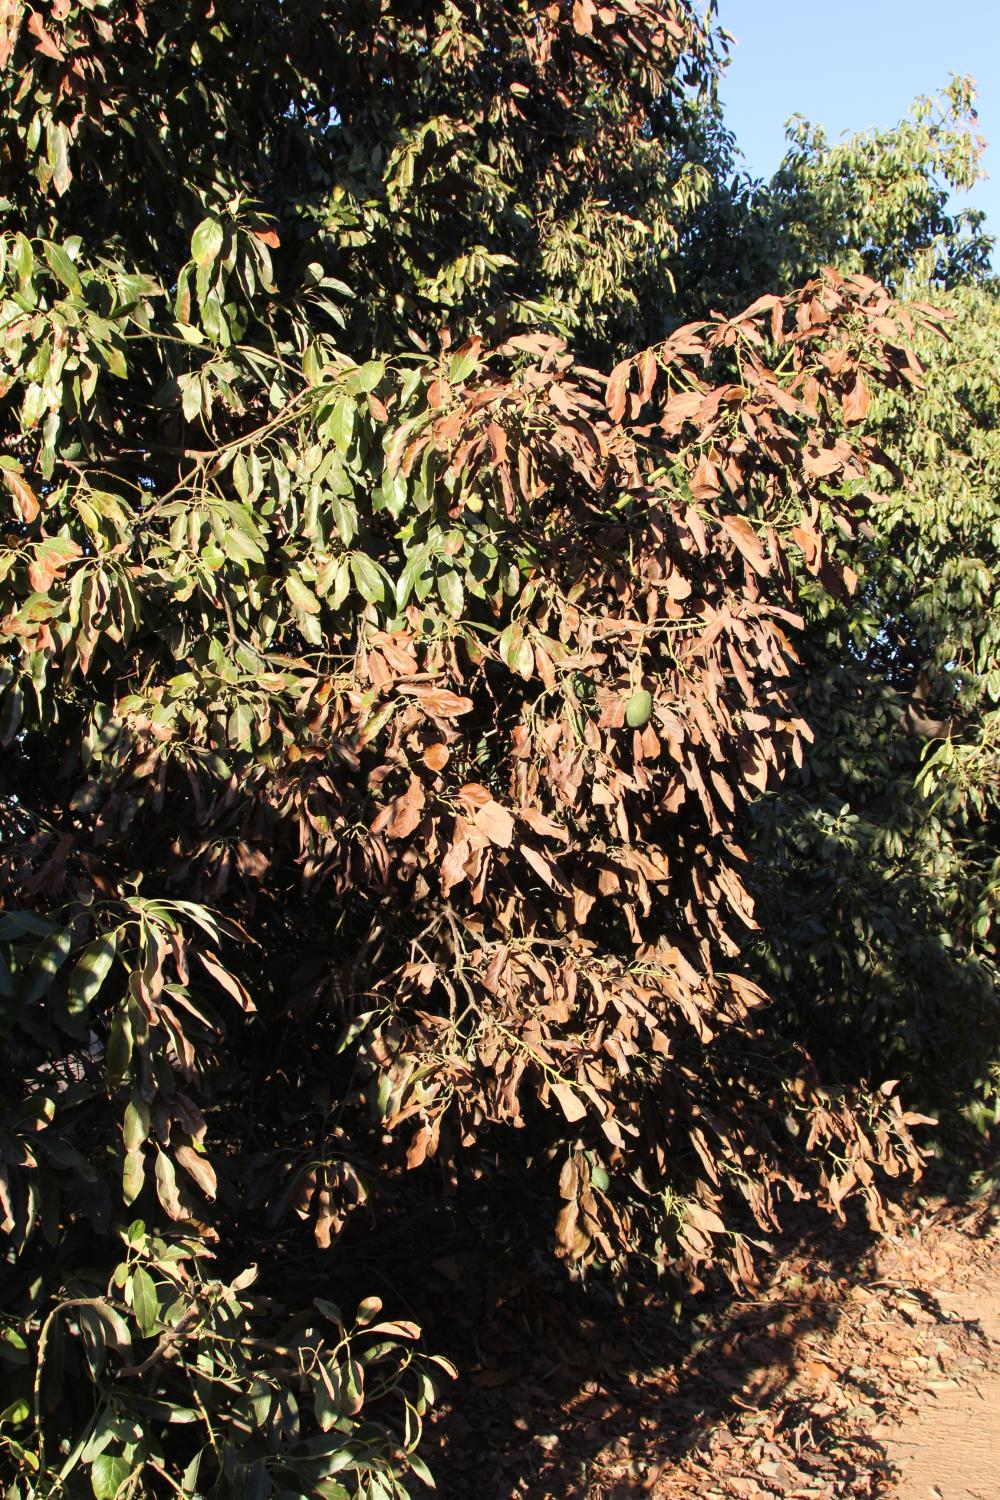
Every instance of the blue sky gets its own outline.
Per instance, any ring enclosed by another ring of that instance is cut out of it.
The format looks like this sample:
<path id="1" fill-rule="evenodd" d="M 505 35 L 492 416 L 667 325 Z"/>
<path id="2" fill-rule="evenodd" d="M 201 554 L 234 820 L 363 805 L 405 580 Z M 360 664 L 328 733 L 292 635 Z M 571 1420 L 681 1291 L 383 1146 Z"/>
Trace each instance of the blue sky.
<path id="1" fill-rule="evenodd" d="M 952 73 L 973 75 L 978 85 L 979 132 L 991 143 L 983 162 L 991 180 L 979 183 L 968 201 L 988 212 L 988 230 L 1000 237 L 1000 0 L 966 0 L 944 5 L 941 0 L 839 0 L 834 6 L 817 0 L 719 0 L 720 23 L 738 39 L 721 92 L 729 122 L 755 175 L 770 176 L 784 153 L 783 124 L 794 112 L 824 126 L 833 140 L 844 132 L 894 125 L 916 95 L 937 93 Z"/>

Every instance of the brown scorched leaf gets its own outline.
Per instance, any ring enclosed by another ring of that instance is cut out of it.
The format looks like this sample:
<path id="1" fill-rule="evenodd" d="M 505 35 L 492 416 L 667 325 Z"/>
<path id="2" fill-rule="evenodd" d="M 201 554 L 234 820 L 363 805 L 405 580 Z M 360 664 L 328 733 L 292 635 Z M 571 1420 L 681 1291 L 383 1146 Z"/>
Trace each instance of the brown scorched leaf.
<path id="1" fill-rule="evenodd" d="M 585 1106 L 577 1093 L 568 1085 L 560 1083 L 550 1085 L 550 1091 L 557 1101 L 568 1122 L 575 1123 L 586 1117 L 587 1111 Z"/>
<path id="2" fill-rule="evenodd" d="M 5 468 L 0 473 L 13 498 L 15 509 L 23 522 L 28 525 L 35 520 L 40 512 L 39 502 L 31 487 L 21 474 Z"/>
<path id="3" fill-rule="evenodd" d="M 408 689 L 429 714 L 438 718 L 446 719 L 459 717 L 472 711 L 474 705 L 472 699 L 457 694 L 448 689 L 438 688 L 415 687 Z"/>
<path id="4" fill-rule="evenodd" d="M 733 515 L 721 517 L 721 524 L 732 538 L 740 552 L 755 571 L 762 576 L 766 576 L 770 570 L 770 564 L 763 551 L 756 533 L 745 518 Z"/>
<path id="5" fill-rule="evenodd" d="M 706 500 L 717 498 L 721 493 L 722 487 L 718 471 L 708 456 L 703 454 L 698 461 L 689 481 L 692 496 L 697 500 Z"/>
<path id="6" fill-rule="evenodd" d="M 843 398 L 842 409 L 845 422 L 850 423 L 857 423 L 863 421 L 867 415 L 870 407 L 870 397 L 864 377 L 859 370 L 853 383 Z"/>
<path id="7" fill-rule="evenodd" d="M 498 802 L 492 800 L 479 807 L 474 816 L 473 825 L 493 843 L 502 847 L 509 847 L 513 839 L 514 831 L 514 820 L 510 813 Z"/>

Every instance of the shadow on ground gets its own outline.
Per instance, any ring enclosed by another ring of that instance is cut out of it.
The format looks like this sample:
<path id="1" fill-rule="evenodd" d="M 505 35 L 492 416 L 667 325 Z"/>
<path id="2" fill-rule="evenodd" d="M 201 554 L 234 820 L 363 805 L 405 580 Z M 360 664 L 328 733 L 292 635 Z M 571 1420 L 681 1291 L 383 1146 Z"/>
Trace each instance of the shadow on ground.
<path id="1" fill-rule="evenodd" d="M 838 1232 L 826 1222 L 807 1228 L 795 1246 L 787 1239 L 779 1248 L 777 1281 L 762 1285 L 756 1298 L 736 1297 L 720 1286 L 680 1305 L 668 1290 L 637 1294 L 621 1307 L 601 1283 L 586 1289 L 567 1282 L 542 1263 L 522 1267 L 484 1242 L 481 1251 L 461 1246 L 433 1263 L 433 1273 L 454 1290 L 447 1322 L 433 1304 L 423 1313 L 427 1343 L 450 1354 L 464 1375 L 448 1408 L 432 1425 L 422 1450 L 444 1496 L 499 1500 L 515 1496 L 584 1496 L 603 1484 L 606 1495 L 633 1495 L 653 1486 L 658 1469 L 673 1469 L 737 1415 L 756 1414 L 764 1444 L 776 1436 L 769 1413 L 781 1404 L 781 1423 L 796 1422 L 801 1415 L 782 1400 L 809 1353 L 809 1342 L 828 1337 L 873 1240 L 871 1234 L 855 1227 Z M 850 1454 L 831 1455 L 835 1471 L 858 1466 Z M 823 1434 L 809 1430 L 809 1448 L 822 1451 Z"/>
<path id="2" fill-rule="evenodd" d="M 602 1284 L 584 1290 L 561 1279 L 542 1260 L 528 1266 L 497 1250 L 484 1225 L 480 1244 L 453 1245 L 430 1266 L 438 1285 L 421 1314 L 429 1346 L 450 1354 L 464 1373 L 448 1404 L 432 1421 L 421 1449 L 446 1500 L 622 1500 L 629 1496 L 877 1496 L 888 1489 L 893 1473 L 875 1429 L 906 1381 L 933 1383 L 955 1363 L 982 1363 L 978 1330 L 948 1320 L 934 1296 L 906 1276 L 880 1281 L 875 1236 L 856 1222 L 839 1228 L 802 1206 L 793 1230 L 782 1239 L 755 1295 L 737 1296 L 716 1286 L 686 1301 L 680 1318 L 669 1292 L 637 1293 L 621 1307 Z"/>

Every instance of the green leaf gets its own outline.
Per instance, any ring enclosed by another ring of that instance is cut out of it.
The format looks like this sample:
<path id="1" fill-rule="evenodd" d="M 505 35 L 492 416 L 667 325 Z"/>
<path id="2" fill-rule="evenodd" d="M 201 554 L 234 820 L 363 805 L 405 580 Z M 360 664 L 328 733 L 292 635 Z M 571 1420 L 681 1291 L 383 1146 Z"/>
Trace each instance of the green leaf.
<path id="1" fill-rule="evenodd" d="M 26 1365 L 32 1362 L 31 1353 L 25 1341 L 16 1329 L 9 1326 L 0 1331 L 0 1358 L 11 1364 L 18 1366 Z"/>
<path id="2" fill-rule="evenodd" d="M 45 936 L 53 932 L 54 924 L 51 920 L 29 911 L 14 910 L 0 914 L 0 938 L 19 938 L 26 935 Z"/>
<path id="3" fill-rule="evenodd" d="M 222 247 L 224 239 L 224 231 L 221 222 L 213 217 L 206 217 L 197 227 L 192 235 L 191 246 L 192 258 L 198 266 L 209 266 L 217 257 Z"/>
<path id="4" fill-rule="evenodd" d="M 241 702 L 235 706 L 229 717 L 227 725 L 227 738 L 231 747 L 235 749 L 246 749 L 250 747 L 252 720 L 250 710 L 247 704 Z"/>
<path id="5" fill-rule="evenodd" d="M 240 562 L 253 562 L 263 566 L 265 560 L 264 555 L 257 543 L 238 527 L 232 526 L 227 528 L 223 536 L 223 549 L 232 560 Z"/>
<path id="6" fill-rule="evenodd" d="M 130 1224 L 125 1232 L 125 1237 L 128 1244 L 133 1247 L 142 1248 L 146 1239 L 146 1229 L 145 1222 L 141 1219 L 136 1219 Z"/>
<path id="7" fill-rule="evenodd" d="M 342 1330 L 345 1326 L 343 1315 L 339 1306 L 326 1299 L 318 1297 L 313 1299 L 313 1304 L 320 1313 Z"/>
<path id="8" fill-rule="evenodd" d="M 460 384 L 479 366 L 480 356 L 478 349 L 472 349 L 461 353 L 456 353 L 450 361 L 449 374 L 450 383 L 454 385 Z"/>
<path id="9" fill-rule="evenodd" d="M 259 1460 L 238 1474 L 235 1487 L 237 1500 L 266 1500 L 271 1493 L 272 1485 L 269 1473 L 263 1460 Z"/>
<path id="10" fill-rule="evenodd" d="M 82 291 L 82 284 L 75 266 L 67 253 L 59 244 L 49 241 L 43 241 L 43 255 L 50 268 L 56 276 L 73 295 L 80 295 Z"/>
<path id="11" fill-rule="evenodd" d="M 30 280 L 35 266 L 35 258 L 31 243 L 27 236 L 19 232 L 15 236 L 13 249 L 11 253 L 11 263 L 20 283 L 24 285 Z"/>
<path id="12" fill-rule="evenodd" d="M 72 946 L 72 936 L 68 929 L 55 932 L 40 948 L 27 971 L 22 995 L 26 1004 L 34 1003 L 48 990 L 55 976 L 67 957 Z"/>
<path id="13" fill-rule="evenodd" d="M 428 1488 L 436 1489 L 436 1485 L 430 1470 L 423 1459 L 417 1453 L 409 1453 L 408 1458 L 411 1469 L 423 1482 Z"/>
<path id="14" fill-rule="evenodd" d="M 321 379 L 322 363 L 321 354 L 315 343 L 310 343 L 307 347 L 302 362 L 303 374 L 308 385 L 315 386 L 319 384 Z"/>
<path id="15" fill-rule="evenodd" d="M 157 1195 L 161 1204 L 169 1216 L 174 1219 L 183 1218 L 183 1209 L 177 1186 L 176 1175 L 172 1161 L 164 1152 L 157 1150 L 155 1169 L 155 1179 Z"/>
<path id="16" fill-rule="evenodd" d="M 113 1500 L 119 1490 L 132 1475 L 132 1466 L 124 1457 L 101 1454 L 94 1462 L 91 1468 L 91 1484 L 96 1500 Z"/>
<path id="17" fill-rule="evenodd" d="M 516 665 L 518 655 L 524 640 L 524 628 L 519 622 L 511 622 L 500 634 L 497 645 L 498 653 L 505 664 L 513 670 L 517 670 Z"/>
<path id="18" fill-rule="evenodd" d="M 422 543 L 409 555 L 395 586 L 395 601 L 397 609 L 402 610 L 408 601 L 418 580 L 422 577 L 429 561 L 431 549 L 427 543 Z"/>
<path id="19" fill-rule="evenodd" d="M 133 1040 L 132 1027 L 124 1006 L 120 1006 L 115 1013 L 109 1036 L 106 1055 L 106 1069 L 110 1088 L 116 1087 L 128 1074 L 132 1056 Z"/>
<path id="20" fill-rule="evenodd" d="M 134 1202 L 141 1192 L 145 1184 L 144 1159 L 141 1150 L 126 1152 L 123 1165 L 123 1179 L 122 1184 L 124 1200 L 127 1206 Z"/>
<path id="21" fill-rule="evenodd" d="M 148 1139 L 150 1124 L 150 1108 L 144 1099 L 137 1095 L 130 1101 L 125 1110 L 122 1129 L 124 1144 L 127 1152 L 135 1152 Z"/>
<path id="22" fill-rule="evenodd" d="M 370 603 L 381 603 L 385 597 L 385 580 L 377 566 L 363 553 L 353 552 L 350 559 L 351 572 L 359 592 Z"/>
<path id="23" fill-rule="evenodd" d="M 339 610 L 346 600 L 350 590 L 350 572 L 349 563 L 347 557 L 342 557 L 339 561 L 332 578 L 329 596 L 330 605 L 335 610 Z"/>
<path id="24" fill-rule="evenodd" d="M 181 390 L 182 413 L 186 422 L 193 422 L 199 418 L 202 412 L 203 404 L 203 392 L 200 374 L 182 376 L 178 383 Z"/>
<path id="25" fill-rule="evenodd" d="M 346 454 L 350 450 L 354 433 L 357 410 L 355 402 L 350 396 L 344 396 L 337 401 L 324 425 L 324 433 L 334 444 L 339 451 Z"/>
<path id="26" fill-rule="evenodd" d="M 345 379 L 345 386 L 353 394 L 370 392 L 376 388 L 385 376 L 385 362 L 380 360 L 373 360 L 363 364 L 360 368 L 350 372 Z"/>
<path id="27" fill-rule="evenodd" d="M 144 1267 L 138 1265 L 133 1271 L 130 1279 L 132 1308 L 141 1333 L 148 1337 L 154 1330 L 158 1318 L 159 1302 L 156 1286 L 153 1279 Z"/>
<path id="28" fill-rule="evenodd" d="M 52 181 L 57 193 L 61 196 L 68 190 L 72 180 L 72 173 L 69 163 L 69 129 L 65 123 L 50 118 L 47 130 L 47 157 L 52 169 Z"/>
<path id="29" fill-rule="evenodd" d="M 314 1413 L 317 1424 L 322 1432 L 327 1432 L 331 1430 L 341 1413 L 341 1404 L 334 1394 L 329 1390 L 320 1375 L 315 1379 L 314 1396 Z"/>
<path id="30" fill-rule="evenodd" d="M 346 501 L 341 496 L 333 496 L 330 502 L 331 508 L 341 539 L 345 546 L 349 546 L 357 532 L 357 509 L 353 502 Z"/>
<path id="31" fill-rule="evenodd" d="M 242 453 L 237 453 L 232 466 L 233 481 L 241 500 L 247 501 L 250 491 L 250 477 L 246 459 Z"/>
<path id="32" fill-rule="evenodd" d="M 83 1015 L 99 992 L 110 970 L 117 949 L 118 933 L 114 930 L 92 942 L 84 951 L 73 970 L 69 982 L 68 1007 L 71 1015 Z"/>
<path id="33" fill-rule="evenodd" d="M 108 1345 L 115 1350 L 119 1357 L 126 1362 L 131 1359 L 132 1351 L 131 1336 L 127 1323 L 111 1304 L 103 1299 L 96 1299 L 87 1306 L 100 1319 L 105 1331 L 105 1339 Z"/>
<path id="34" fill-rule="evenodd" d="M 464 605 L 464 588 L 458 573 L 450 571 L 439 575 L 437 582 L 438 593 L 448 612 L 455 618 L 460 618 Z"/>
<path id="35" fill-rule="evenodd" d="M 314 593 L 301 579 L 297 574 L 292 573 L 287 575 L 284 581 L 287 595 L 293 607 L 297 612 L 308 615 L 315 615 L 319 614 L 321 606 Z"/>
<path id="36" fill-rule="evenodd" d="M 231 330 L 227 311 L 214 291 L 203 298 L 200 305 L 202 326 L 208 338 L 226 348 L 232 343 Z"/>
<path id="37" fill-rule="evenodd" d="M 181 1488 L 183 1493 L 189 1495 L 195 1495 L 198 1479 L 198 1474 L 202 1456 L 205 1449 L 200 1449 L 187 1466 L 181 1480 Z"/>

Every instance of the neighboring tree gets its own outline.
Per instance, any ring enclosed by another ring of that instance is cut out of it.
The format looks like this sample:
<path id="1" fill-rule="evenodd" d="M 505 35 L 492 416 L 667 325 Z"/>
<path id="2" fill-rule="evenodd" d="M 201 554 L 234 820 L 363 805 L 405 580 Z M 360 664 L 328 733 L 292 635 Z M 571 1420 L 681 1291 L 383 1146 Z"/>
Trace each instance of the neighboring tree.
<path id="1" fill-rule="evenodd" d="M 801 773 L 752 811 L 758 830 L 758 891 L 762 896 L 762 977 L 787 1011 L 793 1030 L 846 1079 L 877 1063 L 905 1081 L 906 1095 L 940 1116 L 945 1149 L 968 1149 L 967 1121 L 978 1139 L 998 1122 L 1000 1043 L 998 968 L 1000 613 L 996 604 L 1000 579 L 1000 306 L 995 284 L 935 294 L 950 319 L 945 339 L 920 344 L 927 374 L 920 390 L 904 404 L 885 404 L 880 415 L 886 447 L 899 466 L 897 486 L 870 511 L 873 529 L 860 561 L 862 583 L 850 607 L 834 606 L 814 595 L 808 610 L 812 623 L 802 655 L 803 710 L 816 736 Z"/>
<path id="2" fill-rule="evenodd" d="M 917 337 L 924 374 L 905 398 L 880 401 L 872 421 L 895 468 L 868 517 L 867 538 L 851 555 L 862 582 L 849 604 L 806 584 L 801 598 L 809 623 L 802 654 L 800 703 L 816 737 L 801 770 L 753 809 L 762 934 L 757 944 L 761 976 L 787 1016 L 790 1029 L 845 1080 L 882 1065 L 941 1120 L 942 1146 L 951 1151 L 982 1143 L 1000 1116 L 1000 1014 L 997 949 L 1000 650 L 1000 301 L 985 264 L 990 248 L 977 213 L 948 213 L 948 192 L 976 181 L 982 143 L 975 134 L 971 83 L 956 79 L 939 114 L 921 100 L 900 128 L 825 148 L 821 132 L 798 126 L 795 148 L 761 198 L 774 222 L 788 227 L 770 243 L 793 270 L 825 258 L 846 272 L 863 266 L 893 282 L 916 307 L 931 298 L 946 318 L 945 333 Z"/>
<path id="3" fill-rule="evenodd" d="M 983 140 L 976 131 L 975 88 L 971 78 L 955 77 L 937 98 L 917 98 L 908 117 L 893 128 L 856 134 L 832 145 L 821 128 L 796 115 L 787 126 L 788 152 L 771 181 L 754 180 L 742 165 L 738 141 L 725 127 L 718 105 L 701 109 L 691 143 L 712 185 L 699 199 L 680 229 L 675 281 L 679 305 L 689 309 L 734 308 L 766 290 L 797 285 L 825 265 L 835 265 L 843 274 L 869 274 L 899 293 L 916 272 L 923 281 L 944 289 L 981 280 L 988 272 L 992 241 L 983 229 L 984 215 L 978 210 L 954 207 L 954 196 L 967 194 L 982 175 Z"/>
<path id="4" fill-rule="evenodd" d="M 0 1447 L 19 1494 L 217 1493 L 377 1497 L 404 1494 L 435 1369 L 406 1350 L 418 1331 L 368 1299 L 346 1320 L 324 1293 L 359 1290 L 378 1265 L 364 1227 L 413 1186 L 523 1183 L 540 1233 L 572 1267 L 721 1263 L 738 1285 L 753 1278 L 747 1232 L 776 1224 L 782 1196 L 812 1188 L 833 1211 L 854 1190 L 881 1224 L 880 1171 L 920 1170 L 908 1115 L 889 1089 L 825 1093 L 799 1045 L 774 1043 L 767 1001 L 738 962 L 752 917 L 738 811 L 802 754 L 803 727 L 787 692 L 798 627 L 791 557 L 838 594 L 851 590 L 828 527 L 858 528 L 857 489 L 881 457 L 865 425 L 874 393 L 913 382 L 907 318 L 871 279 L 824 272 L 797 291 L 666 333 L 697 85 L 713 86 L 715 40 L 682 0 L 319 4 L 2 0 L 7 228 L 0 240 L 5 521 L 0 567 L 3 868 L 1 1202 L 8 1243 L 0 1349 L 7 1392 Z M 623 339 L 653 344 L 616 363 Z"/>

